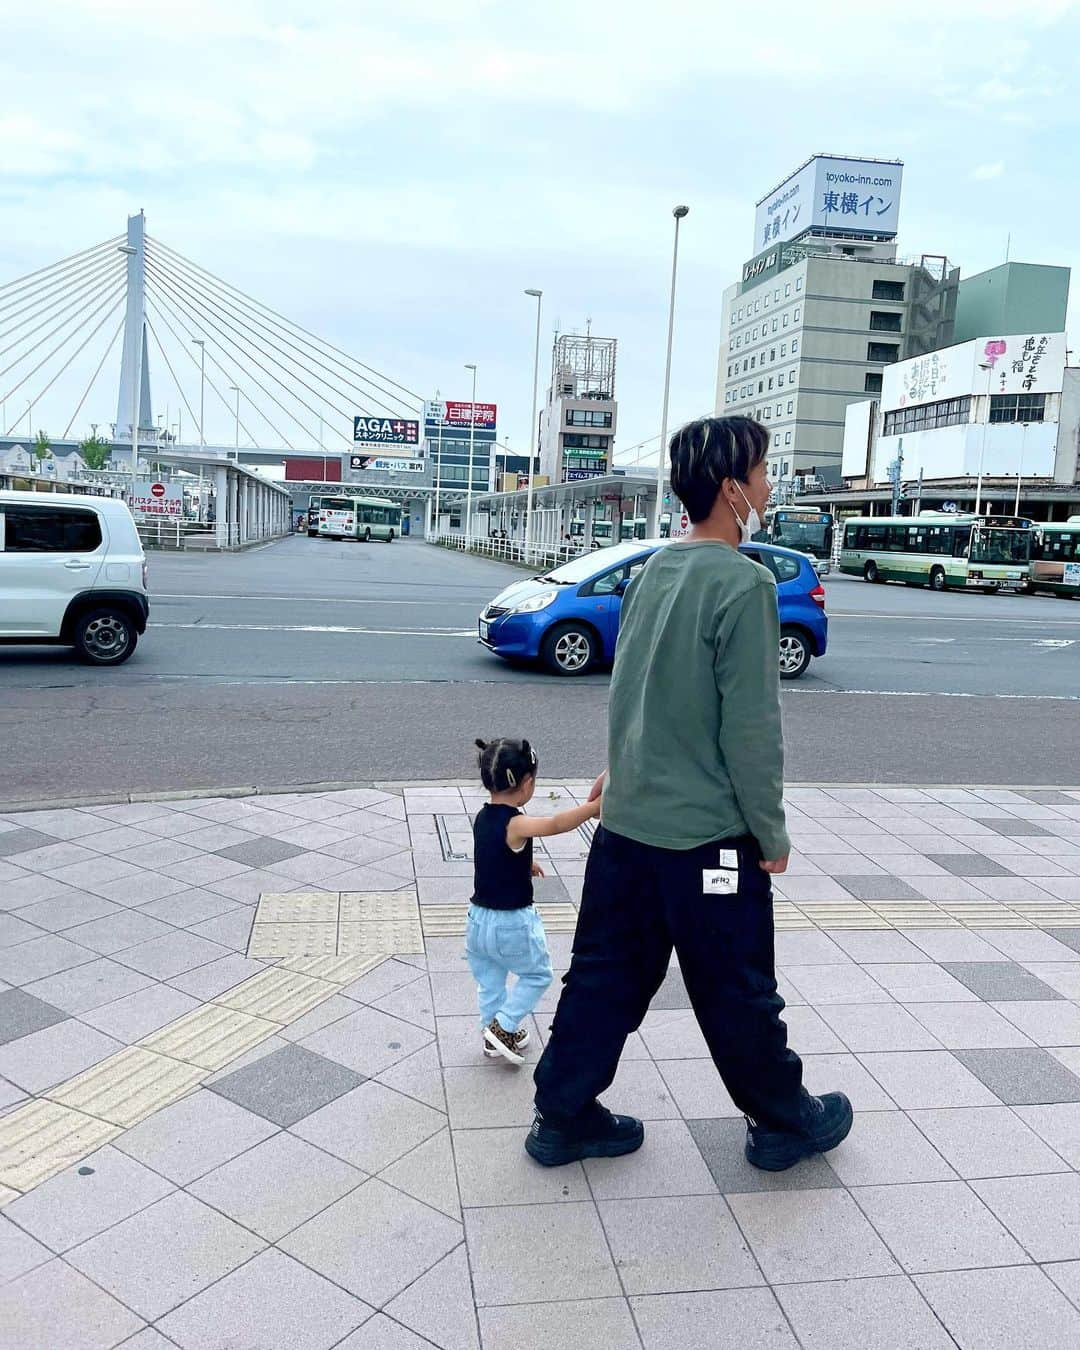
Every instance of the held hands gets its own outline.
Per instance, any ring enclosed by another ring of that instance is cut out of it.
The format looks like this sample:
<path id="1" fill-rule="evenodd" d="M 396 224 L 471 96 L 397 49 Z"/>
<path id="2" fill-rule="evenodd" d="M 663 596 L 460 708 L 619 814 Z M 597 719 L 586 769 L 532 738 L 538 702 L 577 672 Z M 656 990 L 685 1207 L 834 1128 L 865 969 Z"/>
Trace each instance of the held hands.
<path id="1" fill-rule="evenodd" d="M 787 869 L 789 862 L 789 854 L 774 860 L 762 860 L 759 864 L 760 868 L 767 873 L 774 875 L 783 874 Z"/>
<path id="2" fill-rule="evenodd" d="M 544 878 L 545 874 L 540 864 L 534 862 L 531 867 L 531 875 L 535 878 Z"/>
<path id="3" fill-rule="evenodd" d="M 590 790 L 587 801 L 592 802 L 600 798 L 607 772 L 606 768 L 595 780 Z"/>

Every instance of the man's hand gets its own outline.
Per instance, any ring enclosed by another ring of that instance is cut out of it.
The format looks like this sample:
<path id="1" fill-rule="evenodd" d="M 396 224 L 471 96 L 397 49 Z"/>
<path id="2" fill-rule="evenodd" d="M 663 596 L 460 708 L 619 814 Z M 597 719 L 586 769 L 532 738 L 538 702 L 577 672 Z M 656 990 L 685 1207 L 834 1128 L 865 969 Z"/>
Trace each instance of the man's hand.
<path id="1" fill-rule="evenodd" d="M 593 784 L 586 800 L 590 802 L 597 799 L 601 796 L 605 779 L 608 770 L 605 769 L 596 779 Z"/>
<path id="2" fill-rule="evenodd" d="M 531 867 L 531 875 L 535 878 L 544 878 L 545 874 L 540 864 L 534 862 Z"/>
<path id="3" fill-rule="evenodd" d="M 774 875 L 783 874 L 787 869 L 789 862 L 789 854 L 774 860 L 762 860 L 759 865 L 764 872 Z"/>

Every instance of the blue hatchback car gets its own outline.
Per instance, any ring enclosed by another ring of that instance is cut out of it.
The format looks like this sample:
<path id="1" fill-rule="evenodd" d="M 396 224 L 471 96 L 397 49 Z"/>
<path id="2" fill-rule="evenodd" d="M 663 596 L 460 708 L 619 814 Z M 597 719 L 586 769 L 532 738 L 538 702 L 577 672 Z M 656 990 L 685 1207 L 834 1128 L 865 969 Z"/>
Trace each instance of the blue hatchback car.
<path id="1" fill-rule="evenodd" d="M 618 634 L 622 596 L 632 579 L 656 550 L 668 543 L 636 540 L 587 553 L 544 575 L 517 581 L 498 594 L 479 618 L 479 641 L 497 656 L 516 661 L 542 661 L 554 674 L 582 675 L 599 666 L 612 664 Z M 769 568 L 776 576 L 781 630 L 780 672 L 783 679 L 796 679 L 804 673 L 813 657 L 824 656 L 828 640 L 824 589 L 810 559 L 797 551 L 761 543 L 741 545 L 741 551 Z"/>

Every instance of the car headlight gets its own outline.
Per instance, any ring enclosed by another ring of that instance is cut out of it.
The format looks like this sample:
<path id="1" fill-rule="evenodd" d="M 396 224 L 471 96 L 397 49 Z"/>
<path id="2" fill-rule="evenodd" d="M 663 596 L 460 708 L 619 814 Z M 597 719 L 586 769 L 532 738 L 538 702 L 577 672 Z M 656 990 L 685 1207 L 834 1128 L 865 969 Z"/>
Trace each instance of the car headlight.
<path id="1" fill-rule="evenodd" d="M 550 605 L 556 597 L 557 592 L 553 590 L 540 593 L 529 598 L 516 605 L 511 612 L 520 614 L 537 612 Z"/>

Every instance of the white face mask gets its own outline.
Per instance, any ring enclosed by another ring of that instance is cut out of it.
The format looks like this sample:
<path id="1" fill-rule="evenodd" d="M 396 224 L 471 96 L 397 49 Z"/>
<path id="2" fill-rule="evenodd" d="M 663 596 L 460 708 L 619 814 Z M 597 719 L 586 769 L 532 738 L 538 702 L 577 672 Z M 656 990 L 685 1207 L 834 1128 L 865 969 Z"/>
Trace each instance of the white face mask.
<path id="1" fill-rule="evenodd" d="M 736 483 L 741 496 L 746 504 L 748 513 L 745 521 L 740 518 L 737 512 L 734 512 L 740 529 L 741 543 L 750 543 L 754 536 L 762 530 L 762 521 L 755 507 L 751 505 L 741 487 Z"/>

